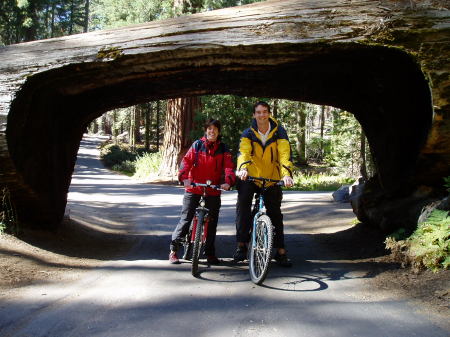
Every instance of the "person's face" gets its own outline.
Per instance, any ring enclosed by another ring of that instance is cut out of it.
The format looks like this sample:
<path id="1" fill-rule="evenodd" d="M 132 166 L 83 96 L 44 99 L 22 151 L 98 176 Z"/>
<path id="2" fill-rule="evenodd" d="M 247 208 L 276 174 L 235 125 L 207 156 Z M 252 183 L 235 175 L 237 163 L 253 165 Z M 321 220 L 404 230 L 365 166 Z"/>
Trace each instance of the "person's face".
<path id="1" fill-rule="evenodd" d="M 270 114 L 270 113 L 267 107 L 260 105 L 258 105 L 255 109 L 253 116 L 257 121 L 259 123 L 264 123 L 268 122 Z"/>
<path id="2" fill-rule="evenodd" d="M 219 131 L 217 127 L 213 125 L 210 125 L 206 130 L 206 134 L 207 140 L 212 142 L 216 141 L 219 135 Z"/>

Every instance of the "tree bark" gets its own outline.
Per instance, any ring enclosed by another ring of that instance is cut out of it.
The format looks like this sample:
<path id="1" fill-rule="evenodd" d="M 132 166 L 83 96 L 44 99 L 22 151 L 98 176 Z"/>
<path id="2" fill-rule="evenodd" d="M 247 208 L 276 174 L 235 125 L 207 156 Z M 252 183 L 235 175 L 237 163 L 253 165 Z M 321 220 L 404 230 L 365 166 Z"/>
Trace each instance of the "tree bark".
<path id="1" fill-rule="evenodd" d="M 89 23 L 90 5 L 90 0 L 86 0 L 85 3 L 84 14 L 84 18 L 83 31 L 84 33 L 88 32 L 89 27 Z"/>
<path id="2" fill-rule="evenodd" d="M 143 104 L 145 119 L 145 128 L 144 143 L 144 147 L 146 151 L 150 151 L 150 144 L 151 124 L 152 117 L 153 103 L 151 102 L 144 105 Z"/>
<path id="3" fill-rule="evenodd" d="M 298 158 L 297 160 L 298 164 L 303 165 L 307 165 L 306 150 L 306 118 L 305 105 L 300 102 L 297 104 L 296 115 L 297 126 L 296 141 L 296 149 L 298 154 Z"/>
<path id="4" fill-rule="evenodd" d="M 160 148 L 160 119 L 161 121 L 160 117 L 162 112 L 161 111 L 161 103 L 158 99 L 156 102 L 156 151 L 159 152 Z"/>
<path id="5" fill-rule="evenodd" d="M 320 160 L 323 160 L 324 156 L 324 139 L 323 141 L 324 134 L 325 116 L 325 106 L 322 105 L 321 107 L 320 124 Z"/>
<path id="6" fill-rule="evenodd" d="M 276 119 L 277 119 L 278 113 L 278 104 L 279 100 L 278 99 L 274 99 L 273 103 L 272 116 Z"/>
<path id="7" fill-rule="evenodd" d="M 163 160 L 158 174 L 163 177 L 169 177 L 173 181 L 177 175 L 178 166 L 182 158 L 189 148 L 192 142 L 190 136 L 190 132 L 193 127 L 193 117 L 196 111 L 200 106 L 200 97 L 190 97 L 186 98 L 180 98 L 168 100 L 167 107 L 166 121 L 164 129 L 164 137 L 162 149 L 162 154 Z"/>
<path id="8" fill-rule="evenodd" d="M 361 126 L 360 133 L 360 174 L 364 179 L 364 181 L 367 181 L 368 177 L 367 171 L 366 156 L 366 137 L 364 131 Z"/>

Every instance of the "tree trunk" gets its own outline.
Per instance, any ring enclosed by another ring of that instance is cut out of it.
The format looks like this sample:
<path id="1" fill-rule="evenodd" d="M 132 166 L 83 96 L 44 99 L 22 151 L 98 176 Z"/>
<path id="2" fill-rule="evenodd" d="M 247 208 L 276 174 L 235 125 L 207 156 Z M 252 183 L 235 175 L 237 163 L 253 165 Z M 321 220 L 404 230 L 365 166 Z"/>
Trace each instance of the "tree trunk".
<path id="1" fill-rule="evenodd" d="M 360 141 L 360 174 L 364 179 L 366 182 L 368 178 L 366 160 L 366 139 L 364 131 L 361 126 Z"/>
<path id="2" fill-rule="evenodd" d="M 278 113 L 278 104 L 279 100 L 278 99 L 274 99 L 273 103 L 272 116 L 276 119 L 277 119 Z"/>
<path id="3" fill-rule="evenodd" d="M 136 122 L 136 106 L 132 106 L 130 111 L 130 115 L 129 138 L 129 145 L 132 150 L 136 149 L 135 148 L 136 140 L 135 126 Z"/>
<path id="4" fill-rule="evenodd" d="M 389 217 L 383 199 L 391 206 L 393 197 L 406 195 L 417 186 L 430 186 L 436 192 L 442 191 L 442 177 L 449 176 L 450 160 L 450 110 L 447 78 L 449 73 L 448 26 L 450 11 L 440 6 L 422 4 L 413 11 L 403 9 L 401 1 L 287 0 L 274 0 L 243 6 L 238 8 L 207 12 L 169 20 L 162 20 L 140 25 L 1 47 L 0 57 L 0 184 L 7 184 L 22 220 L 52 226 L 62 219 L 80 140 L 86 124 L 112 109 L 160 99 L 226 93 L 250 97 L 273 97 L 333 106 L 353 112 L 365 130 L 377 173 L 370 181 L 380 189 L 368 188 L 358 217 L 376 225 L 380 221 L 398 223 L 398 217 Z M 397 207 L 403 212 L 406 207 Z"/>
<path id="5" fill-rule="evenodd" d="M 114 109 L 112 113 L 112 133 L 114 144 L 118 145 L 117 137 L 119 133 L 119 127 L 117 124 L 117 109 Z"/>
<path id="6" fill-rule="evenodd" d="M 75 7 L 73 1 L 71 1 L 70 10 L 70 14 L 69 27 L 68 31 L 69 35 L 72 35 L 73 31 L 74 23 L 74 15 Z"/>
<path id="7" fill-rule="evenodd" d="M 298 156 L 297 162 L 301 165 L 307 165 L 306 150 L 306 118 L 305 105 L 299 102 L 297 106 L 296 113 L 297 126 L 296 143 L 296 148 Z"/>
<path id="8" fill-rule="evenodd" d="M 32 1 L 28 3 L 28 5 L 27 14 L 29 19 L 31 20 L 31 24 L 25 29 L 25 41 L 32 41 L 37 39 L 37 30 L 39 26 L 39 21 L 37 4 L 33 1 Z"/>
<path id="9" fill-rule="evenodd" d="M 325 106 L 322 105 L 321 107 L 320 126 L 320 160 L 322 161 L 324 157 L 324 143 L 323 139 L 324 135 L 325 114 Z"/>
<path id="10" fill-rule="evenodd" d="M 142 111 L 144 106 L 142 105 L 138 105 L 136 106 L 135 107 L 135 111 L 134 118 L 135 116 L 134 127 L 134 131 L 135 145 L 141 143 L 141 136 L 140 132 L 141 120 Z"/>
<path id="11" fill-rule="evenodd" d="M 52 4 L 51 13 L 51 20 L 50 33 L 50 37 L 53 38 L 54 36 L 55 19 L 55 15 L 56 5 L 55 3 Z"/>
<path id="12" fill-rule="evenodd" d="M 153 106 L 152 103 L 148 103 L 144 105 L 143 104 L 144 109 L 145 119 L 145 126 L 144 143 L 144 147 L 146 151 L 150 151 L 150 139 L 152 110 Z"/>
<path id="13" fill-rule="evenodd" d="M 89 24 L 89 18 L 90 8 L 89 10 L 90 4 L 90 0 L 86 0 L 85 5 L 84 20 L 83 31 L 84 33 L 88 32 Z"/>
<path id="14" fill-rule="evenodd" d="M 159 152 L 160 148 L 160 119 L 161 109 L 160 102 L 159 100 L 155 103 L 157 104 L 156 107 L 156 151 Z"/>
<path id="15" fill-rule="evenodd" d="M 190 136 L 190 132 L 193 127 L 193 117 L 195 112 L 200 106 L 200 97 L 188 97 L 168 100 L 166 120 L 164 131 L 164 139 L 162 148 L 163 160 L 159 172 L 160 176 L 175 178 L 177 174 L 178 166 L 182 158 L 189 148 L 192 142 Z"/>

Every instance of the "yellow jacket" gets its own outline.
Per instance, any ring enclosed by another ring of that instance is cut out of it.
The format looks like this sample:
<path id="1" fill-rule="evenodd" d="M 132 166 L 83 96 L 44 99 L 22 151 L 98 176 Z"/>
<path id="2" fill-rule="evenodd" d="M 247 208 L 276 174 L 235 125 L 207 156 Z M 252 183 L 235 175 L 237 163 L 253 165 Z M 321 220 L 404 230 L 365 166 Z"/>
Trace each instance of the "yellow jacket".
<path id="1" fill-rule="evenodd" d="M 241 136 L 238 156 L 237 161 L 237 170 L 247 168 L 249 176 L 261 177 L 278 180 L 285 176 L 292 176 L 293 163 L 292 165 L 290 145 L 286 131 L 275 119 L 270 118 L 271 129 L 264 147 L 262 144 L 260 135 L 257 130 L 257 124 L 254 118 L 251 127 L 245 130 Z"/>

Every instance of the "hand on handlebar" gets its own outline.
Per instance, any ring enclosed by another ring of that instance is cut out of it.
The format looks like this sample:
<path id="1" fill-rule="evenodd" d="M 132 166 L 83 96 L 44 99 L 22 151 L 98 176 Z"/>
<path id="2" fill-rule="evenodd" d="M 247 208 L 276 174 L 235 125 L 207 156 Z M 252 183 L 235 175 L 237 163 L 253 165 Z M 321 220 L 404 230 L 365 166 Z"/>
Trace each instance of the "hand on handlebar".
<path id="1" fill-rule="evenodd" d="M 241 180 L 245 181 L 246 180 L 248 175 L 248 171 L 245 169 L 243 169 L 236 172 L 237 178 L 238 176 Z"/>
<path id="2" fill-rule="evenodd" d="M 184 187 L 188 188 L 192 188 L 193 187 L 190 179 L 186 179 L 184 180 L 183 181 Z"/>
<path id="3" fill-rule="evenodd" d="M 231 187 L 229 184 L 225 183 L 223 184 L 221 184 L 220 187 L 221 189 L 226 190 L 230 190 L 230 186 Z"/>
<path id="4" fill-rule="evenodd" d="M 294 185 L 294 183 L 293 179 L 289 176 L 284 176 L 282 180 L 283 180 L 284 184 L 286 187 L 290 187 Z"/>

